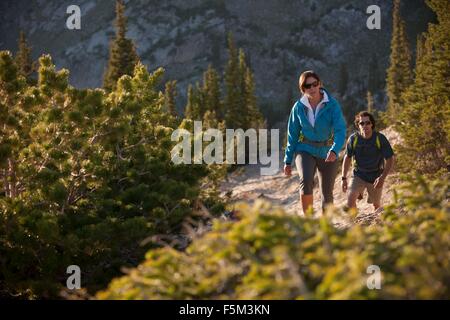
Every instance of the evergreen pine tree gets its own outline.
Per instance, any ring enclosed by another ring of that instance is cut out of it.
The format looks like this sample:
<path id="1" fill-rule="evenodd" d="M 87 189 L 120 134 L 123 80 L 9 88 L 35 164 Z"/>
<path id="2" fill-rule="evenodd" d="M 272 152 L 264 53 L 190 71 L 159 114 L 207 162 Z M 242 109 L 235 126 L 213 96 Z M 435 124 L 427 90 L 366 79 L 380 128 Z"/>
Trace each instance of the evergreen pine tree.
<path id="1" fill-rule="evenodd" d="M 203 84 L 197 81 L 195 84 L 195 94 L 197 109 L 197 117 L 198 119 L 202 119 L 207 110 L 206 100 L 206 96 L 207 92 L 203 89 Z"/>
<path id="2" fill-rule="evenodd" d="M 371 113 L 375 112 L 374 111 L 374 101 L 373 96 L 371 92 L 372 91 L 367 91 L 367 111 Z"/>
<path id="3" fill-rule="evenodd" d="M 401 95 L 412 83 L 411 60 L 411 54 L 406 34 L 405 24 L 400 13 L 400 0 L 394 0 L 392 33 L 391 46 L 390 65 L 387 71 L 387 95 L 389 100 L 388 103 L 388 113 L 391 120 L 395 119 L 401 107 Z"/>
<path id="4" fill-rule="evenodd" d="M 257 102 L 255 94 L 255 88 L 254 77 L 252 71 L 247 67 L 245 74 L 245 101 L 246 107 L 248 114 L 248 121 L 247 119 L 248 127 L 246 128 L 251 128 L 258 129 L 264 127 L 264 119 L 257 105 Z"/>
<path id="5" fill-rule="evenodd" d="M 239 110 L 240 110 L 236 117 L 239 117 L 240 123 L 240 128 L 247 129 L 251 127 L 251 118 L 249 106 L 247 103 L 252 99 L 250 96 L 247 96 L 246 86 L 247 86 L 246 80 L 247 72 L 246 56 L 243 49 L 239 49 L 238 58 L 238 81 L 237 85 L 238 91 Z"/>
<path id="6" fill-rule="evenodd" d="M 249 128 L 258 128 L 264 126 L 264 119 L 257 106 L 255 92 L 255 87 L 253 74 L 247 63 L 245 52 L 241 49 L 237 49 L 234 43 L 231 33 L 228 36 L 228 45 L 229 57 L 228 64 L 225 71 L 225 84 L 226 92 L 224 104 L 226 108 L 225 113 L 225 121 L 228 128 L 241 128 L 245 130 Z"/>
<path id="7" fill-rule="evenodd" d="M 242 128 L 242 120 L 240 108 L 242 104 L 240 92 L 242 85 L 241 77 L 239 71 L 239 65 L 238 50 L 235 45 L 232 34 L 228 33 L 228 52 L 229 56 L 227 65 L 225 71 L 225 83 L 226 93 L 224 101 L 225 113 L 225 119 L 227 128 Z"/>
<path id="8" fill-rule="evenodd" d="M 450 85 L 449 81 L 450 67 L 450 49 L 450 2 L 446 0 L 429 0 L 428 4 L 437 15 L 438 24 L 430 24 L 423 40 L 416 64 L 414 83 L 405 92 L 403 96 L 405 106 L 400 115 L 401 121 L 397 127 L 403 139 L 403 143 L 400 148 L 398 165 L 400 169 L 409 172 L 413 170 L 428 174 L 438 174 L 439 170 L 450 171 Z"/>
<path id="9" fill-rule="evenodd" d="M 14 62 L 12 55 L 9 51 L 0 51 L 0 124 L 0 184 L 4 195 L 9 198 L 14 198 L 18 196 L 17 184 L 20 180 L 16 164 L 21 163 L 19 157 L 24 141 L 20 138 L 28 138 L 22 134 L 21 116 L 26 114 L 21 109 L 21 97 L 26 85 L 20 75 L 18 67 Z"/>
<path id="10" fill-rule="evenodd" d="M 203 76 L 203 82 L 202 91 L 204 92 L 205 100 L 204 102 L 205 106 L 205 110 L 213 111 L 215 115 L 219 121 L 223 120 L 224 115 L 223 114 L 221 99 L 219 76 L 216 70 L 210 64 L 207 70 Z"/>
<path id="11" fill-rule="evenodd" d="M 191 84 L 189 84 L 187 92 L 187 104 L 185 108 L 185 118 L 193 120 L 201 120 L 202 118 L 200 115 L 198 99 L 198 93 Z"/>
<path id="12" fill-rule="evenodd" d="M 417 66 L 418 61 L 420 61 L 424 53 L 425 47 L 425 38 L 424 34 L 419 34 L 417 37 L 416 48 L 416 52 L 415 65 Z"/>
<path id="13" fill-rule="evenodd" d="M 175 117 L 177 116 L 176 107 L 176 102 L 175 100 L 177 95 L 176 86 L 176 80 L 172 80 L 174 81 L 170 81 L 166 82 L 165 87 L 165 95 L 164 93 L 165 99 L 165 107 L 166 111 L 170 114 Z"/>
<path id="14" fill-rule="evenodd" d="M 24 32 L 20 31 L 18 46 L 18 51 L 15 58 L 16 63 L 18 67 L 18 71 L 20 75 L 24 76 L 29 83 L 30 80 L 30 76 L 33 71 L 33 62 L 31 56 L 31 48 L 28 44 Z"/>
<path id="15" fill-rule="evenodd" d="M 134 44 L 131 40 L 126 38 L 126 33 L 127 29 L 126 25 L 125 8 L 122 0 L 116 0 L 116 36 L 110 45 L 109 60 L 107 68 L 104 77 L 104 81 L 103 85 L 105 89 L 111 91 L 116 87 L 117 80 L 123 75 L 132 75 L 134 71 L 135 66 L 139 60 Z"/>

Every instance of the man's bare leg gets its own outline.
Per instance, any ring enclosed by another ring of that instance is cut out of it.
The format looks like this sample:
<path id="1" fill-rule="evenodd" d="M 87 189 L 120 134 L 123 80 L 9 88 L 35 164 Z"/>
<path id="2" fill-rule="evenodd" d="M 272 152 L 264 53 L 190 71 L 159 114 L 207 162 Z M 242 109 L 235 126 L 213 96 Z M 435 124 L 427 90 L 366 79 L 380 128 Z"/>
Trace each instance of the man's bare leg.
<path id="1" fill-rule="evenodd" d="M 358 197 L 361 194 L 358 192 L 350 192 L 347 199 L 347 204 L 348 208 L 356 208 L 356 201 Z"/>

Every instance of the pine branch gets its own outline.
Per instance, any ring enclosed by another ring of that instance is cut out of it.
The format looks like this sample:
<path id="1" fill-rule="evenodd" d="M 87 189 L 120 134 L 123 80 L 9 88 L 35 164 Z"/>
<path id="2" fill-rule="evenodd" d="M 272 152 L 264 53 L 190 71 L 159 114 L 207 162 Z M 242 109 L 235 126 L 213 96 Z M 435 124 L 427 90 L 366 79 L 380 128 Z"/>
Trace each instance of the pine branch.
<path id="1" fill-rule="evenodd" d="M 123 151 L 130 149 L 142 144 L 148 140 L 145 137 L 143 138 L 137 143 L 133 145 L 128 146 L 121 149 Z"/>

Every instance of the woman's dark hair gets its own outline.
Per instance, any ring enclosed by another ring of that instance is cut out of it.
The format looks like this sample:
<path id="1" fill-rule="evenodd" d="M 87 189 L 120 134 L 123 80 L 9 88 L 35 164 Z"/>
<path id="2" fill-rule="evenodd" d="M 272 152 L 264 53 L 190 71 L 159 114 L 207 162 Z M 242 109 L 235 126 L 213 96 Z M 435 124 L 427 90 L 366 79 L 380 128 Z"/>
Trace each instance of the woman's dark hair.
<path id="1" fill-rule="evenodd" d="M 307 79 L 311 77 L 315 78 L 317 81 L 321 83 L 321 81 L 319 77 L 314 71 L 310 70 L 309 70 L 302 73 L 299 78 L 299 88 L 302 93 L 304 92 L 303 90 Z"/>
<path id="2" fill-rule="evenodd" d="M 367 111 L 360 111 L 355 117 L 354 126 L 355 124 L 356 128 L 359 128 L 359 123 L 362 117 L 369 117 L 370 120 L 372 124 L 372 130 L 376 129 L 375 128 L 375 119 L 373 115 Z"/>

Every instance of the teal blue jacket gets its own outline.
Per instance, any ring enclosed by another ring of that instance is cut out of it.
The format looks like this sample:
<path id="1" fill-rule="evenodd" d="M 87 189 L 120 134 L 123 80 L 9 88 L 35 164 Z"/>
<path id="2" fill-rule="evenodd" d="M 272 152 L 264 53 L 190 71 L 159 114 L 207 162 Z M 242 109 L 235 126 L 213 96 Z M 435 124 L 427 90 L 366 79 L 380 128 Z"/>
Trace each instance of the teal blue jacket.
<path id="1" fill-rule="evenodd" d="M 327 93 L 329 101 L 325 103 L 319 111 L 315 121 L 315 126 L 313 127 L 308 120 L 307 113 L 307 108 L 299 99 L 292 108 L 288 122 L 287 137 L 287 145 L 285 151 L 285 155 L 284 162 L 291 165 L 293 157 L 296 152 L 304 151 L 316 157 L 325 159 L 330 150 L 335 152 L 337 157 L 345 142 L 346 132 L 346 123 L 339 103 L 325 89 L 321 89 Z M 313 146 L 299 141 L 300 133 L 306 138 L 313 141 L 324 141 L 329 140 L 333 135 L 333 142 L 332 146 Z"/>

